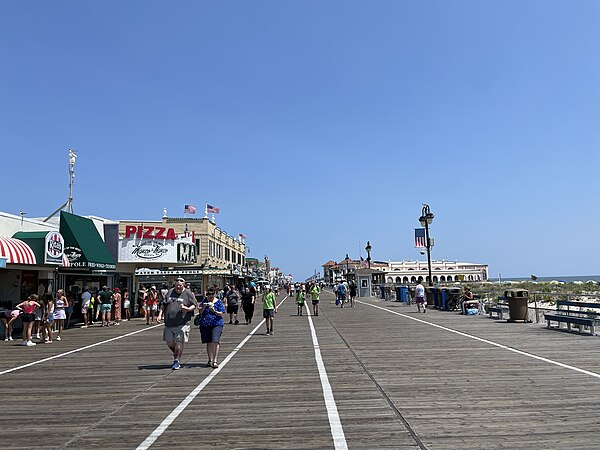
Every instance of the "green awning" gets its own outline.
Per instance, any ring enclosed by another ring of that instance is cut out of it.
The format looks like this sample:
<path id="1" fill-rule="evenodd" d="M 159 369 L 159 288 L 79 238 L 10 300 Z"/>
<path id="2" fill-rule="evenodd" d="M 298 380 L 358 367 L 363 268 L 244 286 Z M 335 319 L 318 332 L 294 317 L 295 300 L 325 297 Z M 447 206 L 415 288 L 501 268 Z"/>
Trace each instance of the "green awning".
<path id="1" fill-rule="evenodd" d="M 48 232 L 46 231 L 38 231 L 36 232 L 18 232 L 13 235 L 13 237 L 22 241 L 29 245 L 30 248 L 32 249 L 39 264 L 45 264 L 45 239 Z M 62 264 L 62 259 L 53 263 Z"/>
<path id="2" fill-rule="evenodd" d="M 86 268 L 92 270 L 116 270 L 116 262 L 98 232 L 92 220 L 63 211 L 60 212 L 60 232 L 64 238 L 65 242 L 65 253 L 69 260 L 71 268 Z"/>

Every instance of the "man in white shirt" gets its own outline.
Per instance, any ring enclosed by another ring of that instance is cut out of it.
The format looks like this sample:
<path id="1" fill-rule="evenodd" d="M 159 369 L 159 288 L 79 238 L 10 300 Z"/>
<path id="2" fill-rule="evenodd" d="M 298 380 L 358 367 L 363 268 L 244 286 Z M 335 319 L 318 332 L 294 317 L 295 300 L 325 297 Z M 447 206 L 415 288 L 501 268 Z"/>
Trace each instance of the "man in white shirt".
<path id="1" fill-rule="evenodd" d="M 85 287 L 83 292 L 81 295 L 81 299 L 82 301 L 81 306 L 81 310 L 84 322 L 84 325 L 80 328 L 87 328 L 88 326 L 88 310 L 90 303 L 91 299 L 91 295 L 88 288 L 86 287 Z"/>
<path id="2" fill-rule="evenodd" d="M 415 288 L 415 292 L 416 302 L 418 310 L 418 312 L 421 312 L 421 305 L 422 307 L 422 312 L 425 313 L 426 311 L 425 290 L 425 289 L 421 282 L 419 281 Z"/>

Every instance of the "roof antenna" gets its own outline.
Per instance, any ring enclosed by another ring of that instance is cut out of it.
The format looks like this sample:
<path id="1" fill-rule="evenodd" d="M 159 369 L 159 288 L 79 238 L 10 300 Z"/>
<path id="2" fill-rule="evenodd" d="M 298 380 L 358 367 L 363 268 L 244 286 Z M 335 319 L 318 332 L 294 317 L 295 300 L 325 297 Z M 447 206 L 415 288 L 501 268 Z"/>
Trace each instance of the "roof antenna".
<path id="1" fill-rule="evenodd" d="M 74 169 L 75 163 L 77 156 L 77 150 L 73 149 L 69 149 L 69 196 L 67 202 L 66 202 L 58 208 L 49 216 L 43 222 L 47 222 L 62 210 L 73 213 L 73 186 L 75 177 L 75 173 Z"/>

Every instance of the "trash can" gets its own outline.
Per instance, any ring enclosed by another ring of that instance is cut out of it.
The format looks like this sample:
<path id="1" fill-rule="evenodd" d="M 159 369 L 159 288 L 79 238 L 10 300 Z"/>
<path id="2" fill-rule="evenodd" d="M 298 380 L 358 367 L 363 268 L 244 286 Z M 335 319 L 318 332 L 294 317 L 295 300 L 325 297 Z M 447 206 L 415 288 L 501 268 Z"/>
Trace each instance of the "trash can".
<path id="1" fill-rule="evenodd" d="M 448 288 L 440 288 L 441 305 L 441 309 L 445 311 L 449 310 L 448 309 L 448 302 L 449 298 L 448 293 Z"/>
<path id="2" fill-rule="evenodd" d="M 508 302 L 510 318 L 509 322 L 520 321 L 528 322 L 528 307 L 529 291 L 521 289 L 509 289 L 504 292 L 504 297 Z"/>
<path id="3" fill-rule="evenodd" d="M 432 287 L 433 297 L 433 301 L 434 309 L 441 309 L 441 300 L 440 291 L 438 287 Z"/>
<path id="4" fill-rule="evenodd" d="M 434 306 L 434 295 L 433 288 L 431 287 L 427 287 L 425 288 L 426 300 L 426 304 L 429 306 Z"/>
<path id="5" fill-rule="evenodd" d="M 408 297 L 409 293 L 408 290 L 408 286 L 399 286 L 398 289 L 399 294 L 398 297 L 400 300 L 401 301 L 408 304 Z"/>

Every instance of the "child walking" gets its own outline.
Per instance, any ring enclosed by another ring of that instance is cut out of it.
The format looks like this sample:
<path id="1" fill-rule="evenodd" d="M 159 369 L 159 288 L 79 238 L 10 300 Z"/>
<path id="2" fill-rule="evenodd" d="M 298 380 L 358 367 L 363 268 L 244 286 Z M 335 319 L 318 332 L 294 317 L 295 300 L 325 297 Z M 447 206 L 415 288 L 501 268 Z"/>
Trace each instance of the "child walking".
<path id="1" fill-rule="evenodd" d="M 299 290 L 298 291 L 296 295 L 296 301 L 298 309 L 297 315 L 302 316 L 303 314 L 303 309 L 305 301 L 305 293 Z"/>

